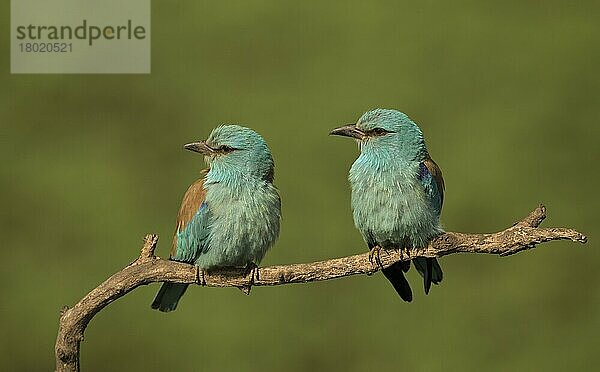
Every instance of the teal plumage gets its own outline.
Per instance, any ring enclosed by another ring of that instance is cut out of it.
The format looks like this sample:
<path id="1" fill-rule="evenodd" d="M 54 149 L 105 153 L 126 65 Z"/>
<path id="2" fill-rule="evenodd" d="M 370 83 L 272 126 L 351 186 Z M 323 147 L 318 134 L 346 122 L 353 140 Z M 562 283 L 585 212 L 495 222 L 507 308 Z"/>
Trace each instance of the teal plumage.
<path id="1" fill-rule="evenodd" d="M 170 258 L 176 261 L 192 263 L 203 269 L 231 266 L 245 266 L 259 263 L 278 237 L 280 224 L 280 199 L 277 189 L 273 186 L 274 164 L 270 150 L 263 138 L 251 129 L 235 125 L 224 125 L 214 129 L 207 140 L 186 145 L 184 148 L 204 154 L 209 170 L 203 172 L 202 178 L 192 184 L 184 196 L 177 220 L 177 225 Z M 174 310 L 188 285 L 164 282 L 151 307 L 166 312 Z"/>
<path id="2" fill-rule="evenodd" d="M 352 190 L 352 206 L 354 222 L 370 249 L 402 249 L 427 246 L 430 239 L 444 232 L 439 222 L 443 200 L 444 184 L 440 169 L 429 156 L 421 130 L 408 116 L 396 110 L 377 109 L 367 112 L 354 124 L 335 129 L 331 134 L 353 137 L 358 141 L 361 153 L 350 169 L 349 178 Z M 410 262 L 401 262 L 383 270 L 384 275 L 388 278 L 401 297 L 407 301 L 412 301 L 412 291 L 404 276 L 410 266 Z M 428 293 L 431 283 L 438 284 L 444 276 L 436 259 L 416 258 L 412 260 L 417 270 L 424 278 L 425 293 Z"/>

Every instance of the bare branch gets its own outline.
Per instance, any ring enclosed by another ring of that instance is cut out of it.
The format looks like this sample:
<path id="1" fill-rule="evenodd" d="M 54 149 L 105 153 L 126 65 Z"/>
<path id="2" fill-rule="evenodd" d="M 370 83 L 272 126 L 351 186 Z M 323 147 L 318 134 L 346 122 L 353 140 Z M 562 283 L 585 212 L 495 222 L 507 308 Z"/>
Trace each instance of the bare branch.
<path id="1" fill-rule="evenodd" d="M 245 268 L 225 268 L 206 272 L 192 265 L 160 259 L 153 254 L 158 240 L 158 235 L 147 235 L 144 240 L 144 244 L 138 259 L 109 278 L 89 293 L 72 308 L 64 308 L 61 312 L 58 336 L 55 347 L 56 371 L 79 371 L 79 353 L 84 331 L 91 319 L 106 306 L 141 285 L 165 281 L 215 287 L 229 287 L 248 288 L 249 284 L 256 286 L 269 286 L 296 283 L 304 283 L 327 280 L 360 274 L 372 274 L 384 267 L 388 267 L 396 262 L 418 256 L 429 257 L 439 257 L 454 253 L 482 253 L 508 256 L 534 247 L 538 244 L 555 240 L 569 240 L 585 244 L 587 237 L 571 228 L 537 228 L 546 216 L 545 206 L 539 205 L 529 216 L 500 232 L 488 234 L 471 234 L 448 232 L 432 240 L 427 248 L 404 251 L 382 251 L 380 268 L 369 263 L 368 253 L 310 263 L 264 267 L 257 270 L 255 277 Z"/>

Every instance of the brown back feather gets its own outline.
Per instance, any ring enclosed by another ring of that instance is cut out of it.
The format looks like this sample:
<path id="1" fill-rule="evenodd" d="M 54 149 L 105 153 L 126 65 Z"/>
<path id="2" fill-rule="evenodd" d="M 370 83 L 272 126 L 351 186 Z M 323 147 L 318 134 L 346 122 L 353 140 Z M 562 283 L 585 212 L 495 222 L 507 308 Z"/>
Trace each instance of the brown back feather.
<path id="1" fill-rule="evenodd" d="M 423 162 L 426 167 L 432 175 L 436 183 L 438 189 L 440 193 L 441 199 L 442 205 L 443 203 L 445 187 L 444 181 L 441 170 L 438 166 L 429 155 L 427 158 Z"/>
<path id="2" fill-rule="evenodd" d="M 206 195 L 206 191 L 204 188 L 204 179 L 208 171 L 208 169 L 201 171 L 201 178 L 192 183 L 184 194 L 182 202 L 179 211 L 177 215 L 176 226 L 171 249 L 170 253 L 170 257 L 175 256 L 177 245 L 177 232 L 184 230 L 187 225 L 192 219 L 197 212 L 200 206 L 204 202 Z"/>

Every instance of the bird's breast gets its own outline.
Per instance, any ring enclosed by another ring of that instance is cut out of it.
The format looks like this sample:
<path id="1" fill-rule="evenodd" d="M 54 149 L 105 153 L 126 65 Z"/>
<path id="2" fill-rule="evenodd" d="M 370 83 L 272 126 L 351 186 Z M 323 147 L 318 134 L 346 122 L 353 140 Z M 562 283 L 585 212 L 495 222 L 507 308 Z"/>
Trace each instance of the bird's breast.
<path id="1" fill-rule="evenodd" d="M 367 241 L 374 240 L 374 243 L 382 245 L 396 245 L 403 244 L 407 241 L 413 245 L 422 245 L 439 230 L 439 219 L 426 197 L 423 187 L 417 178 L 418 165 L 408 164 L 401 168 L 374 169 L 355 163 L 352 168 L 349 177 L 352 189 L 352 210 L 355 224 Z"/>
<path id="2" fill-rule="evenodd" d="M 212 218 L 208 240 L 209 248 L 206 254 L 200 257 L 199 261 L 202 266 L 243 266 L 251 262 L 259 263 L 267 251 L 274 243 L 279 233 L 280 215 L 280 200 L 276 189 L 270 184 L 264 184 L 259 187 L 234 189 L 225 187 L 219 187 L 211 188 L 207 193 L 207 202 L 211 208 Z"/>

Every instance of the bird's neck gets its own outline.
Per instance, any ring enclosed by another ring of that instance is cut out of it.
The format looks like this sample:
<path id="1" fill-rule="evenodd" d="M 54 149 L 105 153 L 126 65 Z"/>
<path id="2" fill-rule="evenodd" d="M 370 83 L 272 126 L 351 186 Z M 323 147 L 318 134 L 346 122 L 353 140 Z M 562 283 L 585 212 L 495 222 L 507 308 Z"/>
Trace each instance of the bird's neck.
<path id="1" fill-rule="evenodd" d="M 383 149 L 374 149 L 366 146 L 362 148 L 361 153 L 355 162 L 356 165 L 366 168 L 373 172 L 396 172 L 404 169 L 418 167 L 418 164 L 425 159 L 427 153 L 426 150 L 424 152 L 409 156 L 401 151 L 394 149 L 387 150 Z"/>
<path id="2" fill-rule="evenodd" d="M 238 169 L 226 169 L 216 166 L 212 166 L 206 176 L 205 184 L 209 187 L 213 184 L 219 184 L 235 191 L 240 191 L 246 189 L 251 189 L 258 185 L 267 183 L 268 181 L 249 172 Z"/>
<path id="3" fill-rule="evenodd" d="M 361 142 L 360 148 L 361 152 L 360 157 L 374 164 L 393 165 L 398 164 L 416 162 L 422 162 L 427 156 L 427 149 L 424 141 L 421 136 L 405 140 L 395 140 L 394 142 L 392 137 L 389 139 L 369 140 Z"/>
<path id="4" fill-rule="evenodd" d="M 406 157 L 400 156 L 396 153 L 380 151 L 376 152 L 368 152 L 363 150 L 361 154 L 353 164 L 350 170 L 349 177 L 350 182 L 353 188 L 369 188 L 372 184 L 389 185 L 395 185 L 401 183 L 412 183 L 416 178 L 418 173 L 420 160 L 407 159 Z"/>

